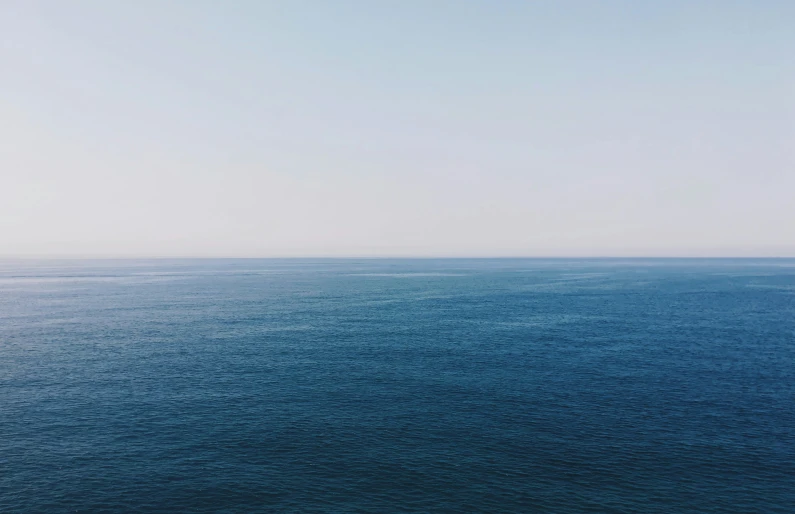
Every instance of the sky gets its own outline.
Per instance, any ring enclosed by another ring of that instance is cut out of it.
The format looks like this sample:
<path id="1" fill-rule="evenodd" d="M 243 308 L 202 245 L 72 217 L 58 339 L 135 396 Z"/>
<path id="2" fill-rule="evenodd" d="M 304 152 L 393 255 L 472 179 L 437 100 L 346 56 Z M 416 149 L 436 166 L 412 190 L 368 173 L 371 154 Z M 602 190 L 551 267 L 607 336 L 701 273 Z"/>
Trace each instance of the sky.
<path id="1" fill-rule="evenodd" d="M 139 0 L 134 2 L 7 0 L 0 2 L 0 256 L 146 256 L 259 257 L 282 256 L 795 256 L 795 2 L 788 0 L 548 1 L 534 0 L 229 0 Z"/>

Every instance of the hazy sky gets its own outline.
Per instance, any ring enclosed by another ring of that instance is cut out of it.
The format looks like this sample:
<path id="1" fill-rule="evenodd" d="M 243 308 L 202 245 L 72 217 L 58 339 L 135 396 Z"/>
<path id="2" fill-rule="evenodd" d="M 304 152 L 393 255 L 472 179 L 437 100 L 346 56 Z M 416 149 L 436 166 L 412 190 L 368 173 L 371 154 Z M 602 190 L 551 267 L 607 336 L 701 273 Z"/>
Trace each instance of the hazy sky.
<path id="1" fill-rule="evenodd" d="M 1 0 L 0 5 L 0 254 L 240 256 L 330 255 L 795 255 L 795 0 L 576 1 L 486 0 L 79 1 Z"/>

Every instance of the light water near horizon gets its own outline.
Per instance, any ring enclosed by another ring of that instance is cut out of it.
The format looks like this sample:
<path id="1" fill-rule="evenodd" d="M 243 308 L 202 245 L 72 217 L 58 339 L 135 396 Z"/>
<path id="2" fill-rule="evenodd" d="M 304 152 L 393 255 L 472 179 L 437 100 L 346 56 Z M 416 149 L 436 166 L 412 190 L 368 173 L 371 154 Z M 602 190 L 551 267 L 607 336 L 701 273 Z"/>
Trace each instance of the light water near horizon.
<path id="1" fill-rule="evenodd" d="M 189 260 L 0 261 L 0 512 L 257 512 L 792 512 L 795 498 L 795 259 L 440 259 L 412 260 L 234 259 Z"/>

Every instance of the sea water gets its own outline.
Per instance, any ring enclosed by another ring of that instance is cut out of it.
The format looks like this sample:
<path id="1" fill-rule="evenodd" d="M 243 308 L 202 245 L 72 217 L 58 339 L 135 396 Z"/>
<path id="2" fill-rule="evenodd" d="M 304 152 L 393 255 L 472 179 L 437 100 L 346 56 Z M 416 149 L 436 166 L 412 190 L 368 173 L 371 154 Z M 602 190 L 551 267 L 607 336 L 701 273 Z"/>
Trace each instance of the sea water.
<path id="1" fill-rule="evenodd" d="M 795 261 L 789 260 L 296 260 L 0 261 L 0 511 L 7 512 L 664 512 L 795 512 Z"/>

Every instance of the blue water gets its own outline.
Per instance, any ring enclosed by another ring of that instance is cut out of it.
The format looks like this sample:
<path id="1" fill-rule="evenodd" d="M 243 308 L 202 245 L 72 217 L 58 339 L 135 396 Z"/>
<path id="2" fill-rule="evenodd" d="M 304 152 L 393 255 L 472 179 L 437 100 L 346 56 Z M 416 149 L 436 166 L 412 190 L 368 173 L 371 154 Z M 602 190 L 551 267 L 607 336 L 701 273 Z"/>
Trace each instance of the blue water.
<path id="1" fill-rule="evenodd" d="M 795 512 L 795 260 L 260 260 L 110 261 L 0 261 L 0 512 L 254 512 Z"/>

